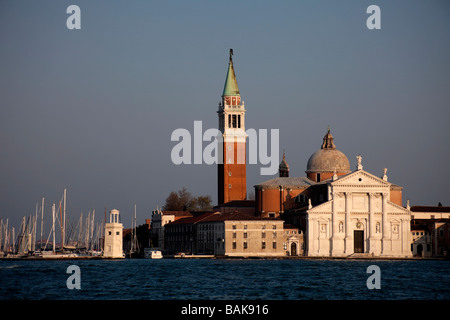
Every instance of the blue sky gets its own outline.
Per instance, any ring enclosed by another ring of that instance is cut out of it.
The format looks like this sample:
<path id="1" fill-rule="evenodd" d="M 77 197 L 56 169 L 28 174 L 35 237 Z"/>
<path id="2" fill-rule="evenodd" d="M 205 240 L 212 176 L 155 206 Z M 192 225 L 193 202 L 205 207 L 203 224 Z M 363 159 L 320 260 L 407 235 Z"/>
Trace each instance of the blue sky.
<path id="1" fill-rule="evenodd" d="M 450 93 L 450 4 L 445 1 L 112 1 L 0 1 L 0 216 L 18 227 L 23 216 L 34 213 L 36 203 L 44 196 L 49 216 L 51 203 L 60 201 L 64 187 L 68 189 L 68 211 L 73 221 L 93 208 L 102 217 L 104 208 L 120 210 L 125 227 L 130 225 L 135 201 L 137 205 L 138 224 L 142 224 L 171 191 L 185 187 L 195 195 L 210 195 L 217 202 L 216 167 L 205 165 L 173 165 L 169 154 L 175 143 L 170 140 L 172 131 L 183 127 L 193 132 L 194 120 L 202 120 L 204 129 L 217 127 L 217 109 L 226 76 L 229 49 L 234 48 L 234 63 L 240 91 L 247 109 L 246 128 L 280 129 L 280 153 L 285 149 L 292 176 L 304 176 L 308 159 L 320 146 L 329 124 L 338 149 L 348 156 L 352 171 L 356 166 L 356 155 L 362 154 L 364 169 L 380 177 L 386 166 L 390 181 L 403 187 L 403 202 L 410 198 L 411 205 L 450 205 L 448 181 Z M 66 9 L 71 3 L 81 7 L 81 30 L 68 30 Z M 381 7 L 381 30 L 368 30 L 366 9 L 371 3 Z M 259 175 L 260 165 L 249 165 L 247 172 L 248 192 L 256 184 L 272 177 Z"/>

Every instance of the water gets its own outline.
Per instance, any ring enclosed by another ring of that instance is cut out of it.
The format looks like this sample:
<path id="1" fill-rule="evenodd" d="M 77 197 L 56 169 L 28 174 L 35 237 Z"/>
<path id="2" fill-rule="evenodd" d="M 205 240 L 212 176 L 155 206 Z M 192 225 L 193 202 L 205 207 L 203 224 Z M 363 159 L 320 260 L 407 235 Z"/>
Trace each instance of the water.
<path id="1" fill-rule="evenodd" d="M 139 259 L 125 259 L 116 261 L 110 260 L 10 261 L 0 261 L 0 300 L 15 300 L 19 299 L 34 300 L 113 300 L 117 299 L 172 300 L 307 300 L 311 299 L 326 300 L 400 300 L 407 299 L 446 300 L 450 298 L 450 261 L 404 261 L 302 260 L 174 259 L 149 260 Z M 70 265 L 79 265 L 81 272 L 81 289 L 68 290 L 66 283 L 70 274 L 65 272 Z M 381 289 L 368 290 L 366 282 L 371 274 L 365 273 L 369 265 L 378 265 L 381 271 Z"/>

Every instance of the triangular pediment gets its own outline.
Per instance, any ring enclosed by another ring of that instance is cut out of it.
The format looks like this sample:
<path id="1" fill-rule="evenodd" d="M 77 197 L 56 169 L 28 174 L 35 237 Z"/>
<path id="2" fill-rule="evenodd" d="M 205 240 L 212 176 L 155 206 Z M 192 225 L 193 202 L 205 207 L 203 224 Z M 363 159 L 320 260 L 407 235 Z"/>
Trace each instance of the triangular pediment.
<path id="1" fill-rule="evenodd" d="M 328 212 L 330 212 L 332 211 L 332 201 L 328 201 L 321 204 L 311 208 L 312 209 L 307 210 L 308 213 Z"/>
<path id="2" fill-rule="evenodd" d="M 386 187 L 391 185 L 390 183 L 378 177 L 363 170 L 357 170 L 347 175 L 343 176 L 336 180 L 330 183 L 334 186 L 359 186 L 357 185 L 366 186 L 373 186 Z"/>

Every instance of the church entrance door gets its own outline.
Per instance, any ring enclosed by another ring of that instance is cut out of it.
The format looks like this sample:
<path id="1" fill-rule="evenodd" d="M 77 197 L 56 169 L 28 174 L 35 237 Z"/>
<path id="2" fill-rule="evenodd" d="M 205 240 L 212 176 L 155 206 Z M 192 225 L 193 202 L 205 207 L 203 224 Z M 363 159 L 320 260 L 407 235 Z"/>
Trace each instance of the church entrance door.
<path id="1" fill-rule="evenodd" d="M 296 256 L 297 254 L 297 247 L 296 243 L 292 243 L 291 246 L 291 254 L 289 255 L 293 256 Z"/>
<path id="2" fill-rule="evenodd" d="M 363 253 L 364 251 L 364 231 L 360 230 L 354 230 L 354 253 Z"/>
<path id="3" fill-rule="evenodd" d="M 417 247 L 417 256 L 422 256 L 423 249 L 423 245 L 421 244 L 420 243 Z"/>

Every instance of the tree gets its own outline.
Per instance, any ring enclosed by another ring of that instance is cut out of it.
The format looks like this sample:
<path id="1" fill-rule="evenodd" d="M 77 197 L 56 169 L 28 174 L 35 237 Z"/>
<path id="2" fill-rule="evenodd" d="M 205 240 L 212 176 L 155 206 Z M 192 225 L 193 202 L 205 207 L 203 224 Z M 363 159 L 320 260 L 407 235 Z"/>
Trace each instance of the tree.
<path id="1" fill-rule="evenodd" d="M 195 197 L 184 187 L 177 192 L 172 191 L 166 199 L 165 204 L 162 209 L 166 211 L 207 211 L 212 210 L 212 201 L 210 196 L 201 196 Z"/>
<path id="2" fill-rule="evenodd" d="M 165 205 L 163 206 L 163 210 L 170 211 L 177 211 L 181 210 L 180 207 L 180 200 L 178 195 L 176 192 L 172 191 L 166 199 L 165 201 Z"/>
<path id="3" fill-rule="evenodd" d="M 198 211 L 208 211 L 212 210 L 212 200 L 210 196 L 209 195 L 207 196 L 198 196 L 196 202 Z"/>

